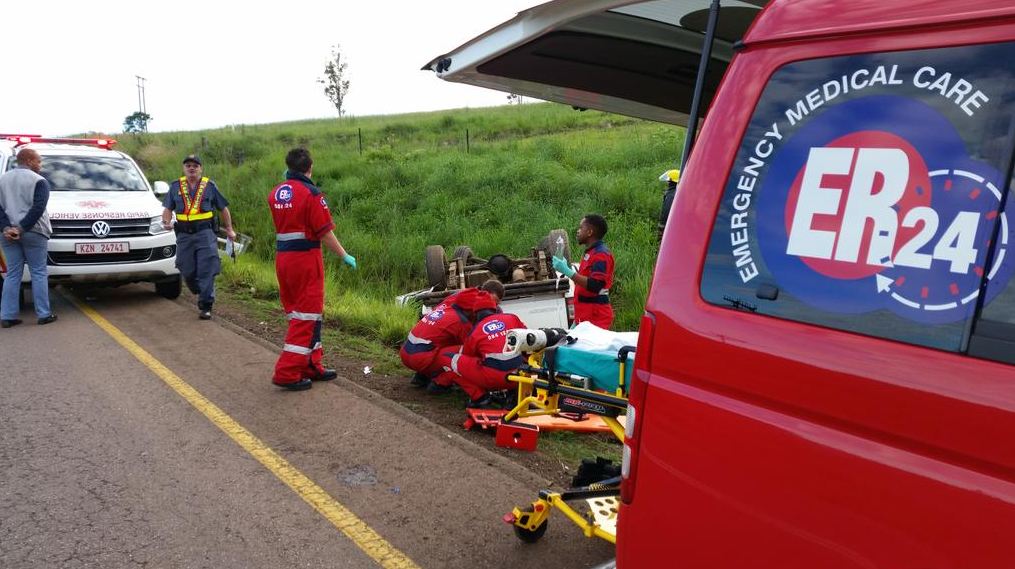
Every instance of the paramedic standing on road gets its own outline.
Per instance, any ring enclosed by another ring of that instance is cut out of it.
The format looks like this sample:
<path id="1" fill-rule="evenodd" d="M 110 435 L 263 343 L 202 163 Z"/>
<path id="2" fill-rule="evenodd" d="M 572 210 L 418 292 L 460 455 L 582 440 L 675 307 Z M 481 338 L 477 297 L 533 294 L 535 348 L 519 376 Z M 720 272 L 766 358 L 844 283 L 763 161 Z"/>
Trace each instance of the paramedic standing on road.
<path id="1" fill-rule="evenodd" d="M 171 227 L 172 213 L 176 213 L 175 231 L 177 242 L 176 265 L 188 289 L 198 297 L 199 318 L 209 320 L 215 298 L 214 281 L 221 268 L 217 239 L 213 224 L 213 209 L 221 209 L 223 226 L 228 238 L 235 241 L 236 235 L 233 229 L 227 200 L 219 191 L 215 183 L 203 175 L 203 166 L 197 155 L 188 155 L 183 161 L 184 175 L 172 183 L 163 203 L 164 207 L 162 218 L 163 227 Z"/>
<path id="2" fill-rule="evenodd" d="M 46 210 L 49 198 L 50 186 L 46 179 L 41 176 L 41 156 L 33 149 L 22 149 L 17 155 L 18 167 L 0 176 L 0 228 L 2 232 L 0 244 L 8 265 L 7 277 L 3 282 L 3 289 L 0 301 L 0 326 L 7 329 L 22 322 L 18 317 L 20 310 L 21 282 L 25 263 L 30 268 L 34 305 L 39 324 L 49 324 L 58 318 L 50 310 L 48 283 L 47 259 L 48 241 L 52 231 L 50 221 Z"/>
<path id="3" fill-rule="evenodd" d="M 553 265 L 558 272 L 572 279 L 575 284 L 575 324 L 587 321 L 603 329 L 609 329 L 614 319 L 614 314 L 608 294 L 614 278 L 614 257 L 602 240 L 608 228 L 605 218 L 596 214 L 588 214 L 582 219 L 577 232 L 577 241 L 586 248 L 577 272 L 564 258 L 554 256 Z"/>
<path id="4" fill-rule="evenodd" d="M 286 155 L 287 180 L 274 188 L 268 198 L 276 231 L 276 268 L 280 300 L 289 322 L 282 352 L 275 366 L 273 383 L 288 390 L 303 390 L 311 388 L 313 381 L 327 381 L 337 378 L 336 370 L 323 368 L 321 335 L 324 304 L 324 269 L 321 248 L 322 243 L 352 268 L 356 269 L 356 259 L 347 253 L 333 232 L 335 226 L 323 194 L 311 179 L 313 162 L 309 151 L 303 148 L 295 148 Z"/>

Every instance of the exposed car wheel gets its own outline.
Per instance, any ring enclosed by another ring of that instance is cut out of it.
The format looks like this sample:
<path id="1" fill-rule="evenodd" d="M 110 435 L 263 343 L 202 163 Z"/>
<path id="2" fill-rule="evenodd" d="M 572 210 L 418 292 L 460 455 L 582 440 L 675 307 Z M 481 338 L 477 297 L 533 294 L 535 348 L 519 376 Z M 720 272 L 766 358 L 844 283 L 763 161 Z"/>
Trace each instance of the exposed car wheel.
<path id="1" fill-rule="evenodd" d="M 474 256 L 473 252 L 469 246 L 464 245 L 456 247 L 452 256 L 453 259 L 461 258 L 467 261 Z"/>
<path id="2" fill-rule="evenodd" d="M 487 264 L 489 270 L 499 277 L 505 279 L 511 277 L 512 265 L 513 267 L 512 261 L 507 256 L 500 254 L 492 255 Z"/>
<path id="3" fill-rule="evenodd" d="M 439 245 L 431 245 L 426 248 L 425 259 L 425 267 L 428 284 L 438 290 L 444 290 L 447 286 L 447 260 L 444 248 Z"/>
<path id="4" fill-rule="evenodd" d="M 571 254 L 568 233 L 562 229 L 556 229 L 551 231 L 541 242 L 539 248 L 546 252 L 547 256 L 551 258 L 557 254 L 558 246 L 562 245 L 562 257 L 569 262 L 571 261 Z"/>
<path id="5" fill-rule="evenodd" d="M 178 276 L 172 280 L 155 283 L 155 287 L 156 293 L 163 297 L 171 300 L 179 297 L 181 292 L 181 278 Z"/>

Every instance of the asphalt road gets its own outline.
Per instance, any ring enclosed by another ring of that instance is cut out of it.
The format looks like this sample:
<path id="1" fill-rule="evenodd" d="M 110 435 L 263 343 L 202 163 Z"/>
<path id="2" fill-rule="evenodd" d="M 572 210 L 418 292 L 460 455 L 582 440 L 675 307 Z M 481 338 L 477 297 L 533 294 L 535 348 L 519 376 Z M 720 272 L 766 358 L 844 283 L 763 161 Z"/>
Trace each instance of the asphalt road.
<path id="1" fill-rule="evenodd" d="M 60 321 L 37 327 L 29 305 L 23 311 L 24 325 L 0 331 L 0 568 L 241 567 L 412 567 L 457 569 L 525 567 L 586 568 L 611 558 L 613 548 L 601 540 L 587 539 L 559 513 L 551 517 L 548 534 L 536 545 L 522 544 L 499 518 L 514 506 L 531 502 L 544 481 L 524 469 L 341 378 L 298 393 L 281 391 L 269 383 L 277 348 L 224 322 L 197 320 L 196 308 L 156 297 L 148 287 L 130 286 L 81 297 L 54 288 L 53 303 Z M 151 357 L 144 363 L 68 299 L 73 298 L 91 308 Z M 198 404 L 181 394 L 180 386 L 196 389 Z"/>

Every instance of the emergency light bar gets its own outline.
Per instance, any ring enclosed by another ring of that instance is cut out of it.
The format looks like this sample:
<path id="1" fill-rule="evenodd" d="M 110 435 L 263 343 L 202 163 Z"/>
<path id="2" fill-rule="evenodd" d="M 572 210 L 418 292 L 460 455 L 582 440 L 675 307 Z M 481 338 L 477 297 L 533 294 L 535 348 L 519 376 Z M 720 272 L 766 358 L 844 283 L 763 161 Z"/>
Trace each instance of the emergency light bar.
<path id="1" fill-rule="evenodd" d="M 118 142 L 113 139 L 109 139 L 101 138 L 97 139 L 77 138 L 58 138 L 42 137 L 38 135 L 20 134 L 0 134 L 0 138 L 16 142 L 16 146 L 31 143 L 52 143 L 75 144 L 96 146 L 102 148 L 110 148 Z"/>

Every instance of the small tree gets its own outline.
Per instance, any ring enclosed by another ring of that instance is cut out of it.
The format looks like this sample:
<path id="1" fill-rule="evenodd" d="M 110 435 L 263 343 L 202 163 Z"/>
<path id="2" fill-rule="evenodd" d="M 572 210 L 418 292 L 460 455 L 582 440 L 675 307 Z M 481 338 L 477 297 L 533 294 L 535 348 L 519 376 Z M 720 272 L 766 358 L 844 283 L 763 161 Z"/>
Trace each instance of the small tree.
<path id="1" fill-rule="evenodd" d="M 147 132 L 147 123 L 152 120 L 151 116 L 145 112 L 137 111 L 132 114 L 127 116 L 124 121 L 123 130 L 126 133 L 138 133 Z"/>
<path id="2" fill-rule="evenodd" d="M 327 63 L 324 70 L 324 77 L 318 79 L 318 82 L 324 86 L 324 93 L 337 110 L 339 117 L 344 116 L 344 101 L 350 86 L 350 82 L 346 77 L 346 72 L 347 64 L 342 61 L 342 56 L 339 45 L 337 44 L 332 47 L 331 58 Z"/>

